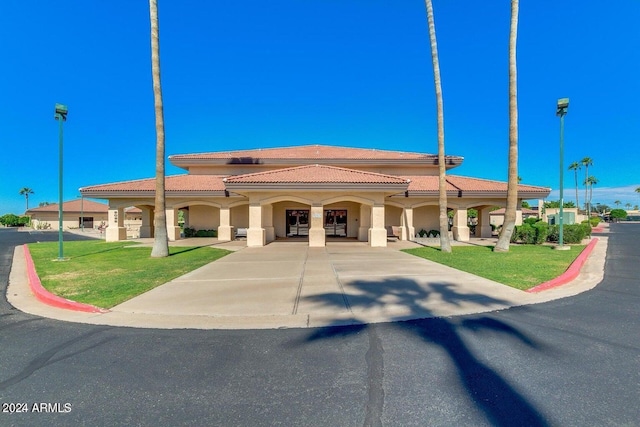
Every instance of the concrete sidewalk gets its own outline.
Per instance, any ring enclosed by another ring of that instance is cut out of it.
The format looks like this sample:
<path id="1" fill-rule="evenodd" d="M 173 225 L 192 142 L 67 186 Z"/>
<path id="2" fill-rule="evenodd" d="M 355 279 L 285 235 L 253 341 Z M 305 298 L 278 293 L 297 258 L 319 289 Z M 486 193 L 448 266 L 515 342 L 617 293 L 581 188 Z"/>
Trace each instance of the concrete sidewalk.
<path id="1" fill-rule="evenodd" d="M 117 306 L 103 314 L 77 312 L 50 307 L 37 301 L 30 292 L 22 247 L 16 248 L 7 296 L 10 303 L 22 311 L 45 317 L 68 321 L 105 325 L 156 328 L 233 329 L 298 328 L 384 322 L 485 312 L 547 301 L 573 295 L 592 288 L 602 279 L 607 242 L 607 237 L 599 237 L 599 241 L 577 279 L 561 287 L 536 294 L 526 293 L 489 280 L 404 253 L 400 249 L 419 246 L 415 243 L 403 241 L 390 242 L 387 248 L 371 248 L 365 243 L 354 241 L 328 242 L 324 248 L 309 248 L 307 242 L 293 241 L 276 241 L 264 247 L 249 248 L 241 241 L 222 243 L 199 240 L 200 244 L 211 245 L 236 251 L 231 254 Z M 471 244 L 487 244 L 492 242 L 475 241 Z M 175 243 L 189 246 L 186 240 Z"/>

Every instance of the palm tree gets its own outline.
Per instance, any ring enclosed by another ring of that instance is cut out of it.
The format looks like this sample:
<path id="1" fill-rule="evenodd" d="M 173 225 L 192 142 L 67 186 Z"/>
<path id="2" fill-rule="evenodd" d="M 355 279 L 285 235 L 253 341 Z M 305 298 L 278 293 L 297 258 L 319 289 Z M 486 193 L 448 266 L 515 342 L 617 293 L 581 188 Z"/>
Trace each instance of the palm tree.
<path id="1" fill-rule="evenodd" d="M 619 207 L 619 206 L 621 203 L 621 201 L 617 200 L 615 202 L 614 200 L 614 204 L 617 206 L 615 207 Z"/>
<path id="2" fill-rule="evenodd" d="M 511 18 L 509 44 L 509 147 L 507 201 L 503 225 L 496 245 L 494 251 L 501 252 L 505 252 L 509 250 L 509 244 L 515 226 L 518 192 L 518 173 L 517 169 L 518 157 L 518 123 L 517 88 L 516 46 L 518 21 L 519 0 L 511 0 Z"/>
<path id="3" fill-rule="evenodd" d="M 25 187 L 23 187 L 19 192 L 19 194 L 24 196 L 26 200 L 26 210 L 28 210 L 28 204 L 29 196 L 30 194 L 34 194 L 34 192 L 31 188 Z"/>
<path id="4" fill-rule="evenodd" d="M 167 257 L 169 254 L 168 243 L 168 234 L 166 220 L 165 181 L 165 142 L 163 109 L 162 92 L 160 74 L 159 31 L 158 13 L 157 0 L 149 0 L 151 32 L 151 55 L 153 87 L 155 110 L 156 138 L 156 174 L 155 197 L 154 222 L 154 242 L 151 254 L 151 257 Z"/>
<path id="5" fill-rule="evenodd" d="M 577 162 L 574 162 L 569 165 L 568 170 L 573 170 L 574 172 L 575 184 L 576 206 L 579 209 L 578 185 L 578 172 L 581 168 L 581 163 Z"/>
<path id="6" fill-rule="evenodd" d="M 443 100 L 438 53 L 432 2 L 431 0 L 425 0 L 429 33 L 432 60 L 434 76 L 434 80 L 437 108 L 437 126 L 438 148 L 439 182 L 439 214 L 440 244 L 442 252 L 452 253 L 452 251 L 448 228 L 446 168 L 444 138 L 444 123 Z"/>
<path id="7" fill-rule="evenodd" d="M 590 218 L 590 209 L 592 197 L 593 190 L 593 186 L 597 184 L 598 184 L 598 182 L 597 178 L 593 176 L 590 176 L 586 179 L 585 184 L 589 189 L 589 193 L 588 204 L 589 208 L 588 213 L 588 218 Z M 621 202 L 617 201 L 618 205 Z"/>
<path id="8" fill-rule="evenodd" d="M 589 157 L 584 157 L 580 162 L 585 168 L 585 204 L 585 208 L 588 212 L 590 211 L 590 207 L 587 203 L 588 193 L 588 188 L 587 181 L 589 176 L 588 171 L 589 166 L 593 166 L 593 160 Z"/>
<path id="9" fill-rule="evenodd" d="M 625 206 L 627 209 L 628 210 L 630 209 L 632 205 L 630 204 L 632 203 L 626 203 Z"/>

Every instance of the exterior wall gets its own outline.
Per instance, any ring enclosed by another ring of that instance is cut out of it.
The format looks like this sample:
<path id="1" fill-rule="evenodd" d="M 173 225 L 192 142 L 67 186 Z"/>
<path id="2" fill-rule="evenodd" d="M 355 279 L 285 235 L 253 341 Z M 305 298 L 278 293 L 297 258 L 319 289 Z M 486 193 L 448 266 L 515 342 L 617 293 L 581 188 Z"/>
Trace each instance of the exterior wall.
<path id="1" fill-rule="evenodd" d="M 385 226 L 400 226 L 402 223 L 402 217 L 403 209 L 395 206 L 387 205 L 385 207 Z"/>
<path id="2" fill-rule="evenodd" d="M 288 201 L 281 202 L 273 203 L 273 224 L 275 231 L 275 238 L 282 238 L 286 237 L 286 210 L 301 210 L 303 209 L 310 210 L 310 205 L 306 205 L 298 202 Z"/>
<path id="3" fill-rule="evenodd" d="M 344 201 L 346 202 L 338 202 L 322 206 L 324 210 L 330 209 L 332 210 L 343 209 L 347 210 L 347 237 L 352 238 L 358 238 L 358 233 L 359 221 L 360 205 L 359 203 Z"/>
<path id="4" fill-rule="evenodd" d="M 249 164 L 244 165 L 240 164 L 231 164 L 227 165 L 219 165 L 197 166 L 189 167 L 189 174 L 194 175 L 235 175 L 255 173 L 259 172 L 282 169 L 294 166 L 298 166 L 300 164 L 281 166 L 271 165 Z M 388 165 L 347 164 L 330 164 L 333 166 L 341 167 L 371 172 L 392 175 L 417 175 L 438 176 L 438 169 L 437 165 L 432 167 L 425 166 L 424 164 L 412 166 Z"/>
<path id="5" fill-rule="evenodd" d="M 417 234 L 421 230 L 425 230 L 427 233 L 431 230 L 439 230 L 439 208 L 437 204 L 435 205 L 425 206 L 419 207 L 414 209 L 413 215 L 415 232 Z"/>
<path id="6" fill-rule="evenodd" d="M 45 229 L 58 230 L 59 226 L 58 216 L 58 212 L 43 212 L 32 216 L 31 219 L 31 227 L 35 229 Z M 63 229 L 76 229 L 81 227 L 80 218 L 80 213 L 72 212 L 70 213 L 63 213 Z M 97 213 L 84 212 L 83 215 L 85 218 L 89 217 L 93 217 L 93 227 L 97 228 L 102 221 L 107 222 L 107 214 L 103 213 L 95 214 Z"/>
<path id="7" fill-rule="evenodd" d="M 243 205 L 231 208 L 231 224 L 235 229 L 240 228 L 249 228 L 249 204 Z"/>
<path id="8" fill-rule="evenodd" d="M 563 208 L 563 224 L 581 223 L 582 221 L 587 219 L 587 215 L 583 215 L 578 213 L 578 209 L 574 208 Z M 550 219 L 549 216 L 554 215 L 559 216 L 559 208 L 544 208 L 544 212 L 542 218 L 545 222 L 549 222 Z M 574 221 L 570 221 L 571 215 L 566 215 L 571 212 L 573 215 Z"/>
<path id="9" fill-rule="evenodd" d="M 219 208 L 203 205 L 189 205 L 188 223 L 187 226 L 198 230 L 215 230 L 220 224 L 220 215 Z"/>

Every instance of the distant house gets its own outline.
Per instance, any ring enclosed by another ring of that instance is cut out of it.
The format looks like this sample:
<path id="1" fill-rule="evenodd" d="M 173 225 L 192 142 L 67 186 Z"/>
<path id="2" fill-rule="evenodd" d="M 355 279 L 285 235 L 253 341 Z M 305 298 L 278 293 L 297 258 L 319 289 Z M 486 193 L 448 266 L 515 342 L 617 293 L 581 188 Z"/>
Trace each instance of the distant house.
<path id="1" fill-rule="evenodd" d="M 495 227 L 501 226 L 504 222 L 505 208 L 501 208 L 490 212 L 490 223 Z M 530 217 L 538 217 L 538 210 L 531 209 L 527 208 L 521 208 L 520 213 L 521 211 L 522 221 Z M 522 223 L 520 220 L 517 225 Z"/>
<path id="2" fill-rule="evenodd" d="M 80 198 L 63 203 L 63 229 L 95 229 L 107 226 L 108 214 L 108 207 L 106 204 Z M 59 227 L 59 204 L 51 204 L 30 209 L 25 212 L 26 216 L 30 217 L 32 228 L 42 230 L 51 229 L 56 231 Z M 131 237 L 137 237 L 142 220 L 142 211 L 134 207 L 123 210 L 125 214 L 124 224 Z"/>
<path id="3" fill-rule="evenodd" d="M 401 240 L 412 240 L 420 230 L 439 229 L 438 192 L 438 156 L 431 154 L 319 145 L 299 146 L 177 155 L 168 156 L 172 164 L 186 170 L 186 174 L 165 177 L 167 231 L 170 240 L 180 239 L 179 213 L 188 227 L 198 230 L 216 230 L 219 240 L 232 240 L 240 233 L 247 238 L 247 246 L 262 246 L 276 239 L 296 238 L 308 241 L 309 246 L 324 246 L 327 238 L 350 238 L 365 242 L 372 246 L 386 246 L 389 230 Z M 455 212 L 451 229 L 454 239 L 467 242 L 471 236 L 466 211 L 472 207 L 478 211 L 476 237 L 491 237 L 490 212 L 493 207 L 506 205 L 507 183 L 477 178 L 447 174 L 448 209 Z M 127 232 L 123 216 L 127 207 L 135 206 L 141 209 L 142 224 L 140 230 L 140 237 L 153 237 L 155 178 L 88 186 L 80 189 L 82 196 L 109 200 L 109 214 L 106 241 L 126 240 Z M 519 184 L 518 200 L 546 198 L 550 192 L 549 188 Z M 447 170 L 460 166 L 464 158 L 457 156 L 447 156 L 445 160 Z"/>

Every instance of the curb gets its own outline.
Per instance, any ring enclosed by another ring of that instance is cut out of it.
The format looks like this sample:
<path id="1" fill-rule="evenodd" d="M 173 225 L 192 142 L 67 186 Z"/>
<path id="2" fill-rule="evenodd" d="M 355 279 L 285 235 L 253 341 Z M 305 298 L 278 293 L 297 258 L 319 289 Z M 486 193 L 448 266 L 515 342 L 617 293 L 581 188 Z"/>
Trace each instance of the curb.
<path id="1" fill-rule="evenodd" d="M 595 247 L 598 241 L 598 238 L 593 238 L 591 242 L 587 246 L 578 256 L 563 274 L 553 279 L 538 285 L 525 291 L 529 293 L 536 293 L 548 290 L 565 284 L 575 279 L 579 274 L 582 267 Z"/>
<path id="2" fill-rule="evenodd" d="M 96 313 L 107 313 L 110 311 L 92 305 L 80 303 L 66 299 L 51 293 L 44 288 L 35 270 L 34 264 L 27 245 L 25 243 L 24 248 L 24 253 L 26 261 L 26 266 L 29 286 L 36 299 L 48 305 L 69 310 Z"/>

